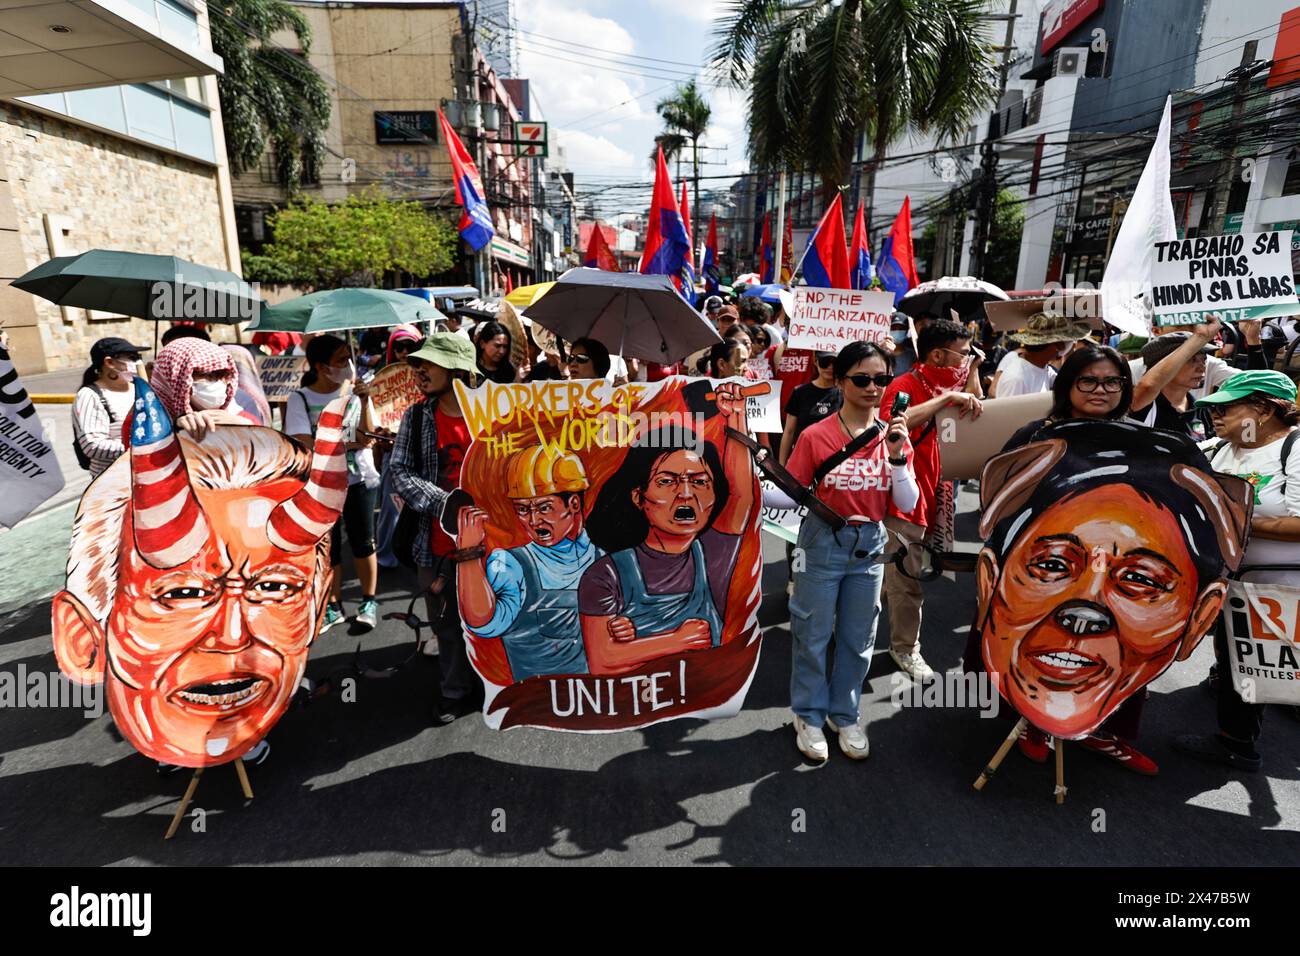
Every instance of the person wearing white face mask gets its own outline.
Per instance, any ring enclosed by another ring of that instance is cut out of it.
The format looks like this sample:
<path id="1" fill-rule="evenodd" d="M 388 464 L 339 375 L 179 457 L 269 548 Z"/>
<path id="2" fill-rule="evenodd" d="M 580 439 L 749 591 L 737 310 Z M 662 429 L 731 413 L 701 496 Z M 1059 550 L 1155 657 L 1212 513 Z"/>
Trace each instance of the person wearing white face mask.
<path id="1" fill-rule="evenodd" d="M 82 385 L 76 394 L 72 410 L 73 430 L 78 461 L 94 478 L 116 460 L 125 450 L 122 428 L 130 413 L 134 397 L 132 380 L 137 371 L 141 352 L 147 347 L 134 345 L 122 338 L 108 337 L 96 341 L 91 349 L 91 365 L 84 374 Z"/>
<path id="2" fill-rule="evenodd" d="M 378 621 L 375 511 L 380 480 L 371 451 L 375 441 L 364 434 L 373 431 L 367 385 L 357 380 L 357 369 L 346 342 L 337 336 L 325 334 L 313 338 L 305 350 L 309 367 L 303 378 L 303 386 L 287 397 L 283 431 L 309 449 L 313 446 L 315 430 L 323 409 L 350 388 L 351 394 L 343 415 L 343 436 L 347 448 L 348 490 L 342 514 L 331 532 L 332 593 L 321 628 L 321 633 L 346 618 L 342 603 L 342 535 L 346 531 L 362 593 L 356 623 L 365 630 L 373 629 Z"/>
<path id="3" fill-rule="evenodd" d="M 177 427 L 201 440 L 209 429 L 225 425 L 261 424 L 257 417 L 240 406 L 236 399 L 237 372 L 233 357 L 218 345 L 196 337 L 176 338 L 160 350 L 150 376 L 150 384 Z"/>

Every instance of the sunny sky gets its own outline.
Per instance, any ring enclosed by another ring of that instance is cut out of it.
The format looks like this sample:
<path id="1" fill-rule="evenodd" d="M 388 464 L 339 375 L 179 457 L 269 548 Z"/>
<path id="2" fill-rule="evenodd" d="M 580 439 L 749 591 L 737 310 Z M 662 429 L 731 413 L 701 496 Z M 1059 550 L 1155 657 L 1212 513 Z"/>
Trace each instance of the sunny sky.
<path id="1" fill-rule="evenodd" d="M 619 212 L 644 212 L 645 197 L 607 187 L 652 179 L 649 157 L 655 135 L 663 129 L 654 105 L 673 90 L 675 83 L 704 73 L 701 66 L 712 43 L 714 20 L 727 6 L 726 0 L 514 0 L 521 74 L 532 80 L 535 98 L 564 146 L 580 192 L 603 190 L 597 197 L 599 215 L 607 219 Z M 700 175 L 720 175 L 745 169 L 743 100 L 733 89 L 705 87 L 714 114 L 707 145 L 728 148 L 705 150 L 709 162 L 722 164 L 703 168 Z M 709 185 L 725 185 L 724 179 Z"/>

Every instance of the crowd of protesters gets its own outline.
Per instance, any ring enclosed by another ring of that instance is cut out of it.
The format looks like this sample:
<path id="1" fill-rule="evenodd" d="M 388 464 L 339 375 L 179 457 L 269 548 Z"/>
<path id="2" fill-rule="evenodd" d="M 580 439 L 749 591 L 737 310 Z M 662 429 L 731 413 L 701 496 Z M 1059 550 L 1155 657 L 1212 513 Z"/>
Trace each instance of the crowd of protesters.
<path id="1" fill-rule="evenodd" d="M 784 310 L 753 295 L 707 296 L 700 309 L 722 341 L 664 366 L 624 359 L 593 338 L 564 342 L 523 322 L 525 341 L 518 343 L 505 323 L 454 316 L 431 333 L 411 326 L 369 331 L 354 341 L 334 335 L 262 334 L 252 351 L 304 355 L 307 371 L 274 420 L 246 347 L 213 344 L 199 327 L 169 329 L 149 371 L 151 384 L 179 428 L 199 439 L 208 429 L 246 423 L 276 426 L 309 448 L 323 407 L 343 393 L 351 394 L 344 420 L 348 467 L 347 503 L 330 539 L 334 583 L 322 629 L 348 620 L 342 598 L 344 538 L 362 594 L 352 622 L 361 631 L 377 626 L 382 568 L 411 566 L 434 634 L 424 650 L 439 659 L 439 688 L 432 701 L 433 721 L 446 724 L 480 706 L 482 686 L 469 662 L 457 607 L 455 522 L 445 518 L 471 438 L 453 392 L 454 381 L 507 383 L 564 378 L 651 382 L 675 374 L 781 381 L 782 431 L 754 437 L 801 483 L 847 520 L 838 530 L 812 512 L 801 522 L 789 604 L 792 642 L 791 702 L 797 748 L 812 761 L 828 760 L 827 725 L 846 756 L 862 760 L 870 750 L 858 710 L 882 606 L 888 609 L 889 655 L 901 673 L 922 685 L 938 676 L 921 653 L 926 590 L 918 564 L 926 553 L 952 551 L 958 487 L 941 477 L 940 412 L 978 420 L 987 400 L 1050 393 L 1050 411 L 1018 428 L 1002 450 L 1020 447 L 1051 426 L 1070 419 L 1119 420 L 1177 433 L 1199 443 L 1214 470 L 1249 479 L 1257 490 L 1246 563 L 1271 567 L 1256 579 L 1300 586 L 1300 413 L 1293 379 L 1270 366 L 1277 346 L 1291 336 L 1282 325 L 1204 323 L 1142 340 L 1120 337 L 1062 315 L 1035 313 L 1015 333 L 997 333 L 986 321 L 894 314 L 889 336 L 878 344 L 853 342 L 836 353 L 789 348 Z M 80 464 L 96 476 L 123 453 L 132 410 L 132 380 L 148 347 L 109 337 L 96 343 L 72 412 Z M 1244 702 L 1227 679 L 1227 639 L 1222 624 L 1213 633 L 1217 665 L 1203 683 L 1217 703 L 1218 734 L 1181 736 L 1174 745 L 1185 753 L 1244 770 L 1257 770 L 1264 705 Z M 1137 744 L 1145 691 L 1130 697 L 1083 745 L 1138 773 L 1155 774 L 1159 768 Z M 395 435 L 373 427 L 367 385 L 378 369 L 395 362 L 411 366 L 424 399 L 406 412 Z M 846 446 L 880 481 L 853 492 L 824 483 Z M 1018 747 L 1031 761 L 1047 760 L 1048 737 L 1027 726 Z M 968 670 L 983 669 L 974 632 L 965 653 Z M 780 509 L 796 503 L 769 489 L 763 502 Z M 876 559 L 907 544 L 906 557 L 890 564 Z"/>

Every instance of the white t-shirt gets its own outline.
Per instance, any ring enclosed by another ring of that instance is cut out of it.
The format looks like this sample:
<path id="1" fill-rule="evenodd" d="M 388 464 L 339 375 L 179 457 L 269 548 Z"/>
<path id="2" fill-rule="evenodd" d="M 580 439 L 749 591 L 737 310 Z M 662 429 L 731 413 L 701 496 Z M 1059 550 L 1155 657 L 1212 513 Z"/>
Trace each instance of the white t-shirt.
<path id="1" fill-rule="evenodd" d="M 1222 440 L 1216 438 L 1201 443 L 1201 447 L 1211 458 L 1211 465 L 1218 472 L 1244 478 L 1255 487 L 1254 516 L 1267 518 L 1300 517 L 1300 440 L 1294 442 L 1284 471 L 1280 455 L 1286 435 L 1258 448 L 1247 448 L 1226 444 L 1216 453 L 1210 454 Z M 1300 564 L 1300 542 L 1271 540 L 1252 536 L 1248 544 L 1244 565 L 1281 564 Z M 1300 584 L 1300 571 L 1289 573 L 1262 573 L 1247 575 L 1246 581 Z"/>
<path id="2" fill-rule="evenodd" d="M 301 388 L 290 394 L 285 405 L 283 432 L 288 435 L 314 435 L 316 425 L 324 408 L 332 401 L 340 396 L 342 386 L 328 393 L 320 393 L 308 388 Z M 348 452 L 350 486 L 369 479 L 375 471 L 371 449 L 362 449 Z"/>
<path id="3" fill-rule="evenodd" d="M 1207 356 L 1205 385 L 1200 388 L 1190 390 L 1188 394 L 1193 401 L 1217 391 L 1220 386 L 1230 378 L 1242 370 L 1215 356 Z M 1139 381 L 1146 371 L 1144 361 L 1139 357 L 1130 361 L 1130 371 L 1135 385 Z"/>
<path id="4" fill-rule="evenodd" d="M 996 397 L 1001 398 L 1045 392 L 1050 391 L 1057 373 L 1051 365 L 1040 368 L 1025 360 L 1016 353 L 1009 353 L 999 367 L 1006 366 L 997 382 Z M 1007 359 L 1015 359 L 1008 363 Z"/>

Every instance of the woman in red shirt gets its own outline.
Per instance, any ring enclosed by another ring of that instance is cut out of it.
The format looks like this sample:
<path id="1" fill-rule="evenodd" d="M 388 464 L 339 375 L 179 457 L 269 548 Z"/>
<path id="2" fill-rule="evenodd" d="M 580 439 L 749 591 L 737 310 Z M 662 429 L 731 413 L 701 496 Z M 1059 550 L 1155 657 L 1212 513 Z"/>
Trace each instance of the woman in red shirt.
<path id="1" fill-rule="evenodd" d="M 820 465 L 864 432 L 875 431 L 875 437 L 819 479 L 814 490 L 819 499 L 849 523 L 838 531 L 810 512 L 802 521 L 792 567 L 795 587 L 790 602 L 792 645 L 791 700 L 798 748 L 808 759 L 827 760 L 829 750 L 821 727 L 828 721 L 838 734 L 841 751 L 854 760 L 868 757 L 868 739 L 858 720 L 861 688 L 869 667 L 880 606 L 883 565 L 875 561 L 888 547 L 883 519 L 891 502 L 903 511 L 914 508 L 919 494 L 909 457 L 911 450 L 904 415 L 895 416 L 885 425 L 877 415 L 881 396 L 892 378 L 890 357 L 874 344 L 860 341 L 847 344 L 834 359 L 833 373 L 844 399 L 839 412 L 806 429 L 797 442 L 786 469 L 804 486 L 812 486 Z M 774 501 L 771 491 L 764 498 L 764 505 L 789 506 L 794 502 Z M 834 659 L 828 671 L 827 653 L 833 635 L 835 639 Z"/>

